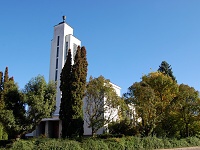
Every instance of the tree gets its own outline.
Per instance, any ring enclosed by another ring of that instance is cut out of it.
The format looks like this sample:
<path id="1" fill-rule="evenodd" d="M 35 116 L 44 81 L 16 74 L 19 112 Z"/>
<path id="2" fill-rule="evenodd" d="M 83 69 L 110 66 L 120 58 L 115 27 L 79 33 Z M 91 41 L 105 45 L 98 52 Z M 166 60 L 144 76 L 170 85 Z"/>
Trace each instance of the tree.
<path id="1" fill-rule="evenodd" d="M 195 135 L 189 130 L 192 129 L 193 125 L 195 125 L 195 123 L 199 121 L 200 113 L 200 100 L 198 90 L 197 92 L 194 88 L 187 85 L 181 84 L 179 87 L 179 92 L 177 96 L 176 106 L 177 118 L 181 122 L 181 126 L 179 126 L 180 132 L 182 137 L 187 137 L 191 135 L 191 134 Z"/>
<path id="2" fill-rule="evenodd" d="M 119 108 L 121 102 L 120 99 L 113 88 L 112 84 L 110 84 L 110 81 L 105 79 L 103 76 L 99 76 L 101 77 L 95 78 L 90 77 L 90 79 L 88 83 L 87 84 L 87 89 L 85 95 L 85 100 L 84 98 L 85 104 L 84 108 L 85 118 L 86 123 L 87 121 L 88 127 L 92 129 L 92 135 L 94 135 L 97 131 L 97 130 L 111 122 L 118 114 L 118 106 Z"/>
<path id="3" fill-rule="evenodd" d="M 85 47 L 80 48 L 80 46 L 78 46 L 75 58 L 73 67 L 72 68 L 72 78 L 71 89 L 72 107 L 72 122 L 71 126 L 74 127 L 70 129 L 72 129 L 72 133 L 77 136 L 77 135 L 82 136 L 83 134 L 83 99 L 85 91 L 86 86 L 87 68 L 88 65 L 86 57 L 86 51 Z"/>
<path id="4" fill-rule="evenodd" d="M 55 96 L 56 92 L 55 83 L 51 83 L 47 84 L 45 81 L 43 76 L 37 76 L 37 77 L 30 80 L 28 84 L 25 85 L 25 89 L 23 91 L 19 91 L 19 88 L 13 80 L 11 80 L 3 84 L 7 87 L 7 89 L 4 94 L 4 98 L 5 106 L 1 111 L 0 109 L 0 119 L 6 130 L 9 134 L 9 138 L 15 138 L 20 137 L 25 134 L 33 131 L 43 118 L 51 117 L 52 114 L 55 110 Z"/>
<path id="5" fill-rule="evenodd" d="M 138 83 L 137 82 L 132 85 L 128 90 L 130 90 L 126 94 L 127 101 L 134 104 L 136 113 L 137 114 L 136 119 L 137 120 L 142 120 L 138 122 L 138 126 L 140 127 L 140 133 L 144 136 L 150 136 L 153 131 L 158 123 L 161 122 L 165 115 L 165 114 L 170 108 L 171 103 L 178 91 L 178 86 L 176 82 L 172 80 L 172 78 L 165 75 L 159 72 L 153 72 L 146 75 L 142 76 L 142 81 Z"/>
<path id="6" fill-rule="evenodd" d="M 2 110 L 4 106 L 3 93 L 3 72 L 0 72 L 0 112 Z M 7 139 L 7 133 L 5 131 L 4 127 L 0 121 L 0 140 L 3 140 Z"/>
<path id="7" fill-rule="evenodd" d="M 162 72 L 164 74 L 170 76 L 175 82 L 176 80 L 176 79 L 174 75 L 173 74 L 172 70 L 171 65 L 169 65 L 166 61 L 162 61 L 161 65 L 159 67 L 158 72 Z"/>
<path id="8" fill-rule="evenodd" d="M 72 119 L 72 109 L 71 88 L 72 70 L 72 63 L 71 50 L 69 49 L 66 61 L 64 66 L 62 70 L 60 80 L 61 80 L 60 89 L 62 93 L 61 103 L 60 106 L 59 117 L 62 121 L 62 138 L 65 138 L 66 136 L 70 136 L 72 135 L 71 131 L 70 126 Z"/>
<path id="9" fill-rule="evenodd" d="M 3 72 L 0 72 L 0 93 L 3 89 Z"/>

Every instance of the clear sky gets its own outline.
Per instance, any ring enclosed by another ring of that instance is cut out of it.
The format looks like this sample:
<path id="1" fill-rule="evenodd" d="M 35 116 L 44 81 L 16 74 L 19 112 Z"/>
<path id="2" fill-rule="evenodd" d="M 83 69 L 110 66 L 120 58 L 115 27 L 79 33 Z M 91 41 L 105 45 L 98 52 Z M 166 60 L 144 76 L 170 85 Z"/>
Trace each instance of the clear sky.
<path id="1" fill-rule="evenodd" d="M 63 14 L 67 16 L 66 22 L 74 29 L 74 36 L 82 41 L 82 46 L 85 46 L 87 50 L 88 68 L 88 76 L 98 77 L 100 74 L 122 88 L 121 93 L 126 92 L 128 87 L 141 80 L 142 75 L 147 74 L 152 71 L 156 71 L 163 60 L 167 61 L 171 65 L 173 73 L 179 84 L 183 83 L 193 87 L 197 90 L 200 90 L 200 6 L 200 0 L 105 0 L 98 0 L 100 1 L 91 0 L 0 0 L 0 70 L 4 72 L 6 65 L 9 69 L 9 75 L 14 77 L 21 89 L 32 77 L 36 77 L 39 74 L 43 75 L 48 82 L 49 75 L 50 51 L 51 41 L 53 37 L 53 26 L 62 21 Z"/>

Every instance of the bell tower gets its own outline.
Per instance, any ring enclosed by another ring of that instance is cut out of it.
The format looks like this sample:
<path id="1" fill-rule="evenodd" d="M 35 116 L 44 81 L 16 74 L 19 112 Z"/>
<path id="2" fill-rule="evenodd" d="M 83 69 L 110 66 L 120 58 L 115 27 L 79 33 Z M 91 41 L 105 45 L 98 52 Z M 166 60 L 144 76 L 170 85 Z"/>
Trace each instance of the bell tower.
<path id="1" fill-rule="evenodd" d="M 81 41 L 75 37 L 73 35 L 73 28 L 69 26 L 66 22 L 66 16 L 63 16 L 63 21 L 58 24 L 54 26 L 54 31 L 53 38 L 51 42 L 51 48 L 50 65 L 49 78 L 50 82 L 52 80 L 57 82 L 57 86 L 56 103 L 56 111 L 54 112 L 54 116 L 58 116 L 59 114 L 59 113 L 61 98 L 60 83 L 60 74 L 65 63 L 67 56 L 68 50 L 71 49 L 72 57 L 72 64 L 73 64 L 76 51 L 78 46 L 81 46 Z"/>

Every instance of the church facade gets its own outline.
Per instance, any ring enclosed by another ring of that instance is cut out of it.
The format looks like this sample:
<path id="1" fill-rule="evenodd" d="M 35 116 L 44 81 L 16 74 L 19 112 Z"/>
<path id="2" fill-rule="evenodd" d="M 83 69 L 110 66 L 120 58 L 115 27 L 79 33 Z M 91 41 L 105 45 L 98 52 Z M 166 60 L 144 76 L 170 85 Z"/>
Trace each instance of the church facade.
<path id="1" fill-rule="evenodd" d="M 32 134 L 32 136 L 37 136 L 44 135 L 47 137 L 56 138 L 60 138 L 62 129 L 61 122 L 59 119 L 59 112 L 62 94 L 59 87 L 60 87 L 60 74 L 65 63 L 67 57 L 67 53 L 69 49 L 71 49 L 72 57 L 72 64 L 74 63 L 74 59 L 76 54 L 77 47 L 81 45 L 81 41 L 73 35 L 73 28 L 71 27 L 65 22 L 66 18 L 67 17 L 63 16 L 63 21 L 58 24 L 54 26 L 54 31 L 53 38 L 51 42 L 51 48 L 50 63 L 49 80 L 52 81 L 56 81 L 57 85 L 56 102 L 56 110 L 53 115 L 52 118 L 44 118 L 41 122 L 40 124 Z M 86 122 L 84 122 L 84 135 L 91 135 L 92 133 Z M 114 84 L 112 84 L 112 85 L 119 97 L 121 88 L 118 86 Z M 105 130 L 104 128 L 100 128 L 97 134 L 102 134 Z M 84 100 L 83 101 L 84 105 L 87 105 Z M 117 117 L 115 117 L 114 120 L 117 120 Z"/>

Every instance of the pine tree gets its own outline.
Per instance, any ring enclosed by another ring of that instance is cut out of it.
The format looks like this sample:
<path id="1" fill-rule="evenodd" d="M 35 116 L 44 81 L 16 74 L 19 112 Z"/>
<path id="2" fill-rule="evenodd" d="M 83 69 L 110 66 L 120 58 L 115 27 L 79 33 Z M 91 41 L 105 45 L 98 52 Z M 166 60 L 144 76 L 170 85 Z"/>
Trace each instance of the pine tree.
<path id="1" fill-rule="evenodd" d="M 60 89 L 62 93 L 62 95 L 60 107 L 59 117 L 62 121 L 62 138 L 64 138 L 68 136 L 71 136 L 72 133 L 69 131 L 71 131 L 70 126 L 72 118 L 72 112 L 71 91 L 71 86 L 72 68 L 72 61 L 71 50 L 69 49 L 66 61 L 61 73 L 60 78 L 61 82 L 60 87 Z"/>
<path id="2" fill-rule="evenodd" d="M 175 82 L 176 80 L 176 79 L 174 75 L 173 74 L 172 70 L 171 65 L 169 65 L 166 61 L 162 61 L 161 65 L 159 67 L 158 72 L 160 72 L 171 77 Z"/>

